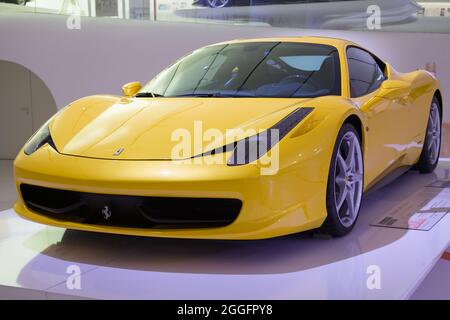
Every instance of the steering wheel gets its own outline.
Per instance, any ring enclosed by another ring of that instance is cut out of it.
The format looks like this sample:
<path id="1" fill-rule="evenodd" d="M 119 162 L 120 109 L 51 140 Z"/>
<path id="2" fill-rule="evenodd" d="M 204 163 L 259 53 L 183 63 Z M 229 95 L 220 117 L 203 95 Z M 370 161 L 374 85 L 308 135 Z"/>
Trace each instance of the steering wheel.
<path id="1" fill-rule="evenodd" d="M 285 84 L 293 82 L 297 82 L 299 85 L 299 89 L 304 85 L 311 86 L 313 90 L 317 91 L 322 89 L 320 84 L 318 83 L 310 77 L 302 74 L 293 74 L 295 75 L 291 75 L 287 76 L 280 81 L 279 84 Z"/>

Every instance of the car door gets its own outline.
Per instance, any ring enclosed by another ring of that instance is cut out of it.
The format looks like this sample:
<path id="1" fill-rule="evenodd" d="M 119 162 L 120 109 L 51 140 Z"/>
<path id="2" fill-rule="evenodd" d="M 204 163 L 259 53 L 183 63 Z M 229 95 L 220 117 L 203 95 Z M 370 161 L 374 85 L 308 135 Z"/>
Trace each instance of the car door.
<path id="1" fill-rule="evenodd" d="M 365 177 L 366 185 L 378 180 L 378 179 L 397 167 L 402 155 L 405 151 L 405 144 L 408 140 L 408 130 L 407 126 L 408 112 L 408 107 L 402 103 L 398 103 L 395 99 L 390 99 L 382 96 L 382 84 L 387 78 L 384 70 L 385 66 L 383 62 L 368 52 L 357 47 L 351 46 L 347 48 L 347 58 L 349 77 L 351 98 L 360 108 L 366 116 L 368 125 L 366 129 L 365 162 Z"/>

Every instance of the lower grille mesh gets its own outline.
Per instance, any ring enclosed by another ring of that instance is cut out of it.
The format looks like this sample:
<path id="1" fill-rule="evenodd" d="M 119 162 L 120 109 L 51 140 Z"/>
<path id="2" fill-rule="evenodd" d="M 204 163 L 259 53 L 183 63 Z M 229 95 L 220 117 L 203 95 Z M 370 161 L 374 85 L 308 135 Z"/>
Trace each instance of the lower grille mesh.
<path id="1" fill-rule="evenodd" d="M 76 222 L 95 225 L 105 225 L 135 228 L 188 228 L 217 227 L 229 225 L 236 219 L 242 207 L 242 203 L 240 199 L 208 198 L 152 197 L 138 196 L 97 194 L 55 189 L 23 184 L 20 187 L 21 193 L 27 207 L 33 211 L 56 220 Z"/>

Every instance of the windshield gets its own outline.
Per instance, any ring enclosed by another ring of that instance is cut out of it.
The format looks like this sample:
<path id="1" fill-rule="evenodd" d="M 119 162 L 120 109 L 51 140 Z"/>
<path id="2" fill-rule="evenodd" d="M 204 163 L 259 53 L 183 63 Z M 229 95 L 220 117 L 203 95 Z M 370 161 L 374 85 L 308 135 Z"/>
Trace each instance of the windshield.
<path id="1" fill-rule="evenodd" d="M 339 57 L 336 47 L 318 44 L 287 42 L 251 42 L 210 46 L 197 50 L 183 58 L 162 72 L 147 84 L 143 88 L 137 96 L 150 92 L 156 96 L 173 97 L 182 96 L 227 97 L 280 97 L 284 98 L 293 97 L 314 97 L 328 95 L 341 95 L 341 83 Z"/>

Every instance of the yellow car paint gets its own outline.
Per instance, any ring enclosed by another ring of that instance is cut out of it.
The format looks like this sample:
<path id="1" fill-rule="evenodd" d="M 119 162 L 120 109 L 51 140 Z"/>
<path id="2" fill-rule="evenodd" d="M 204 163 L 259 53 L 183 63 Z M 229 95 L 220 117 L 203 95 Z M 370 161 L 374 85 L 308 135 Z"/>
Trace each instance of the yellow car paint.
<path id="1" fill-rule="evenodd" d="M 140 98 L 100 95 L 83 98 L 74 102 L 56 115 L 49 126 L 58 152 L 47 144 L 31 155 L 26 155 L 21 149 L 14 163 L 15 178 L 19 197 L 14 207 L 15 211 L 26 219 L 49 225 L 72 229 L 155 237 L 222 239 L 260 239 L 295 233 L 320 227 L 326 218 L 327 211 L 325 198 L 331 157 L 339 130 L 349 117 L 356 117 L 361 123 L 361 128 L 365 172 L 364 179 L 365 191 L 387 174 L 399 167 L 413 165 L 418 161 L 422 148 L 432 98 L 439 89 L 439 81 L 425 70 L 403 74 L 396 71 L 387 63 L 387 81 L 377 90 L 366 96 L 351 99 L 345 48 L 358 45 L 345 40 L 316 37 L 289 37 L 239 40 L 226 43 L 257 41 L 304 42 L 332 45 L 338 49 L 341 65 L 342 95 L 308 99 L 286 98 Z M 19 191 L 22 183 L 58 189 L 104 194 L 176 197 L 233 198 L 242 200 L 243 206 L 237 219 L 229 226 L 214 228 L 159 229 L 155 228 L 130 228 L 94 225 L 51 219 L 31 210 L 26 206 Z M 235 167 L 224 164 L 180 164 L 172 160 L 170 152 L 174 143 L 170 138 L 172 130 L 202 119 L 204 128 L 265 130 L 299 107 L 314 107 L 313 111 L 279 142 L 280 161 L 279 170 L 275 175 L 261 175 L 259 162 Z M 128 146 L 119 156 L 112 156 L 118 146 Z"/>

